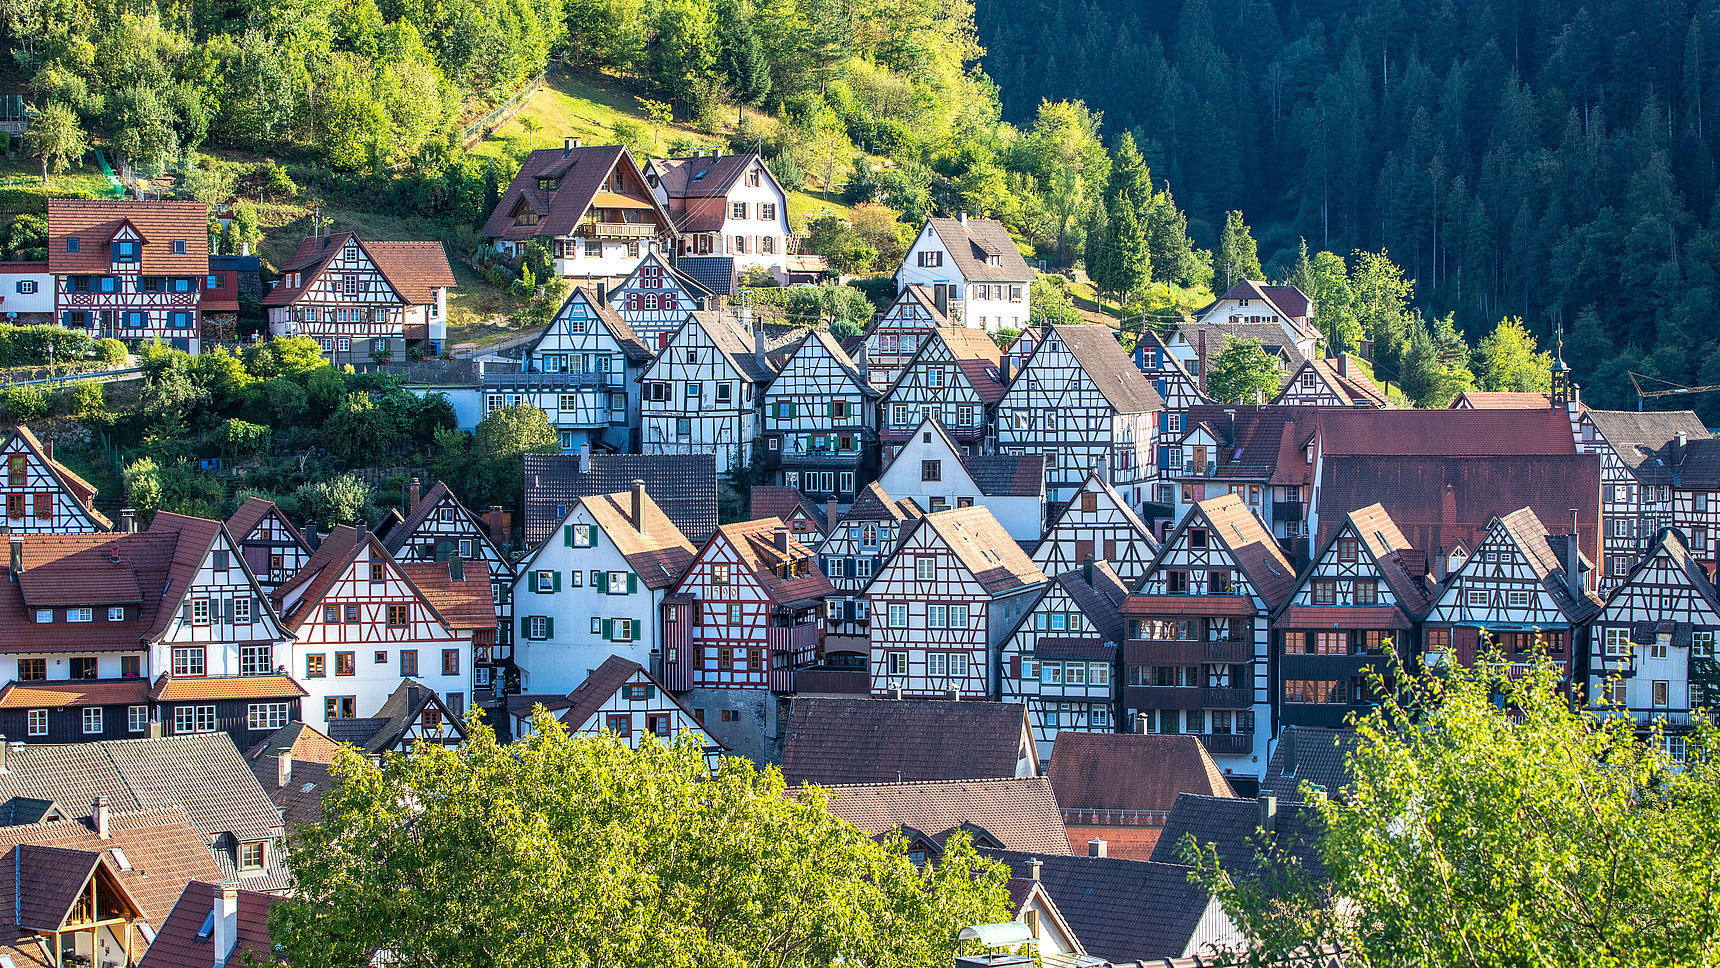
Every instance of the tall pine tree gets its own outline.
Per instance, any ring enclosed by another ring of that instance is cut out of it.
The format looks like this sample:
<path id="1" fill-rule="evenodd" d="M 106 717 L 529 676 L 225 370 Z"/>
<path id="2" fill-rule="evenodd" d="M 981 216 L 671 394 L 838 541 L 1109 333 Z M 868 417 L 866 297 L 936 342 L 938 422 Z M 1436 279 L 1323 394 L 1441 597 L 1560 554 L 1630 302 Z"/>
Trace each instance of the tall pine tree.
<path id="1" fill-rule="evenodd" d="M 1227 213 L 1226 223 L 1214 258 L 1212 287 L 1214 294 L 1221 294 L 1237 283 L 1245 279 L 1261 279 L 1263 275 L 1256 244 L 1252 237 L 1240 211 L 1233 210 Z"/>

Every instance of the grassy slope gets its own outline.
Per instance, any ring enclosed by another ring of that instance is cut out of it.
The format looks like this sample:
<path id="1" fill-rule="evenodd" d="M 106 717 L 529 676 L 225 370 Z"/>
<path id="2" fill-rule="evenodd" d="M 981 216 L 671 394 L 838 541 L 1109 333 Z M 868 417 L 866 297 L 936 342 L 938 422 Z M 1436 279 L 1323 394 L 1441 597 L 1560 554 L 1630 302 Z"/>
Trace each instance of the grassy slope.
<path id="1" fill-rule="evenodd" d="M 20 213 L 45 214 L 47 197 L 107 197 L 108 186 L 93 153 L 86 155 L 82 162 L 59 174 L 51 174 L 45 187 L 42 182 L 39 162 L 24 155 L 14 144 L 14 158 L 0 157 L 0 212 L 8 216 Z"/>

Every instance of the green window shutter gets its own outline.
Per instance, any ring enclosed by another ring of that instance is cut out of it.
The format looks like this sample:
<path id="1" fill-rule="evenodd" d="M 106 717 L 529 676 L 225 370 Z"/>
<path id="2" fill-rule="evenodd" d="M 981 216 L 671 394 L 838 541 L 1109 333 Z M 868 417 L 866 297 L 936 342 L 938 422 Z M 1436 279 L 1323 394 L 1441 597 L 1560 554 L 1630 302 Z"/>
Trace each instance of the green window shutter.
<path id="1" fill-rule="evenodd" d="M 570 524 L 564 526 L 564 545 L 571 548 L 574 544 L 574 526 Z"/>
<path id="2" fill-rule="evenodd" d="M 641 621 L 634 620 L 630 623 L 631 627 L 631 640 L 638 641 L 641 637 Z"/>
<path id="3" fill-rule="evenodd" d="M 589 529 L 589 547 L 594 548 L 599 547 L 599 539 L 601 532 L 599 528 L 594 525 Z"/>
<path id="4" fill-rule="evenodd" d="M 537 581 L 538 575 L 536 571 L 532 571 L 528 573 L 528 589 L 535 594 L 538 590 L 538 583 Z"/>
<path id="5" fill-rule="evenodd" d="M 636 592 L 637 580 L 637 574 L 629 572 L 627 578 L 627 593 L 632 594 Z"/>
<path id="6" fill-rule="evenodd" d="M 792 401 L 788 403 L 789 415 L 791 417 L 795 417 L 797 410 L 797 403 Z"/>
<path id="7" fill-rule="evenodd" d="M 552 582 L 553 582 L 552 591 L 557 592 L 561 591 L 562 581 L 562 577 L 561 572 L 558 570 L 552 573 L 553 577 Z"/>
<path id="8" fill-rule="evenodd" d="M 838 402 L 834 400 L 830 400 L 828 406 L 830 418 L 836 418 L 838 414 Z"/>
<path id="9" fill-rule="evenodd" d="M 545 622 L 545 638 L 554 638 L 554 617 L 546 617 Z"/>
<path id="10" fill-rule="evenodd" d="M 608 594 L 609 590 L 608 585 L 608 573 L 605 571 L 596 572 L 597 581 L 594 583 L 601 594 Z"/>
<path id="11" fill-rule="evenodd" d="M 611 640 L 612 636 L 612 619 L 602 619 L 602 638 L 607 641 Z"/>

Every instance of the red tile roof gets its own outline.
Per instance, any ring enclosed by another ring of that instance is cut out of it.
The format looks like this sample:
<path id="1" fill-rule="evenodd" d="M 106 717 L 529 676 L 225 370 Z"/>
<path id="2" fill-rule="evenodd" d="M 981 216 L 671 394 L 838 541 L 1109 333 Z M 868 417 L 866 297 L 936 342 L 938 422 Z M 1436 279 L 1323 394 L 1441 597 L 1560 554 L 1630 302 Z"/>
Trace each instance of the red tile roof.
<path id="1" fill-rule="evenodd" d="M 262 299 L 264 306 L 284 306 L 292 304 L 307 289 L 315 284 L 331 259 L 349 242 L 358 246 L 369 258 L 390 286 L 407 305 L 423 305 L 433 302 L 435 288 L 451 288 L 456 284 L 444 248 L 440 242 L 405 241 L 395 242 L 364 242 L 352 231 L 304 239 L 282 267 L 283 273 L 298 272 L 301 276 L 298 287 L 288 287 L 286 277 L 277 282 Z"/>
<path id="2" fill-rule="evenodd" d="M 1411 627 L 1411 620 L 1398 608 L 1391 606 L 1289 606 L 1274 623 L 1275 628 L 1304 630 L 1341 629 L 1406 630 Z"/>
<path id="3" fill-rule="evenodd" d="M 587 496 L 578 499 L 648 588 L 661 589 L 670 587 L 682 577 L 697 554 L 697 549 L 648 493 L 642 495 L 641 522 L 633 521 L 632 494 L 630 490 L 614 493 Z"/>
<path id="4" fill-rule="evenodd" d="M 1057 735 L 1048 774 L 1059 804 L 1066 811 L 1098 810 L 1168 812 L 1182 793 L 1194 793 L 1218 797 L 1235 797 L 1228 781 L 1197 736 L 1186 734 L 1120 734 L 1061 730 Z"/>
<path id="5" fill-rule="evenodd" d="M 976 506 L 930 513 L 921 518 L 915 527 L 931 528 L 986 591 L 993 595 L 1004 594 L 1033 585 L 1045 583 L 1048 579 L 990 512 L 985 507 Z"/>
<path id="6" fill-rule="evenodd" d="M 871 835 L 883 835 L 897 829 L 922 833 L 940 843 L 951 830 L 966 825 L 984 830 L 1001 848 L 1064 854 L 1069 841 L 1052 787 L 1045 777 L 1018 777 L 836 785 L 828 787 L 830 812 Z"/>
<path id="7" fill-rule="evenodd" d="M 488 564 L 483 559 L 463 559 L 438 562 L 403 562 L 397 564 L 450 628 L 462 632 L 494 631 L 496 624 L 495 607 Z"/>
<path id="8" fill-rule="evenodd" d="M 668 200 L 667 206 L 679 233 L 717 232 L 722 229 L 726 216 L 726 193 L 735 182 L 760 156 L 755 153 L 738 153 L 729 155 L 657 159 L 648 162 L 649 169 L 656 174 Z"/>
<path id="9" fill-rule="evenodd" d="M 765 518 L 721 526 L 718 530 L 737 550 L 743 561 L 772 602 L 778 605 L 801 607 L 834 594 L 834 589 L 818 567 L 814 551 L 796 540 L 780 518 Z M 774 570 L 786 556 L 774 546 L 777 533 L 789 535 L 786 557 L 805 565 L 805 573 L 789 579 L 782 579 Z"/>
<path id="10" fill-rule="evenodd" d="M 162 674 L 149 689 L 149 697 L 158 702 L 182 702 L 186 701 L 291 698 L 303 697 L 309 694 L 287 674 L 279 674 L 235 677 L 229 676 L 190 678 Z"/>
<path id="11" fill-rule="evenodd" d="M 1288 595 L 1294 582 L 1295 572 L 1277 543 L 1257 516 L 1237 494 L 1227 494 L 1198 502 L 1197 507 L 1209 524 L 1211 535 L 1223 543 L 1256 592 L 1270 607 L 1274 607 Z M 1165 541 L 1167 549 L 1175 538 Z"/>
<path id="12" fill-rule="evenodd" d="M 148 698 L 149 683 L 141 678 L 126 679 L 86 680 L 12 681 L 0 689 L 0 709 L 35 708 L 60 708 L 103 705 L 127 705 L 144 703 Z"/>
<path id="13" fill-rule="evenodd" d="M 236 946 L 225 960 L 215 959 L 211 939 L 200 934 L 203 922 L 209 917 L 219 888 L 204 881 L 193 881 L 187 884 L 170 914 L 160 925 L 155 938 L 139 964 L 139 968 L 220 968 L 224 965 L 266 964 L 274 957 L 267 917 L 273 906 L 286 901 L 287 897 L 245 890 L 236 890 Z"/>
<path id="14" fill-rule="evenodd" d="M 553 238 L 570 236 L 598 198 L 599 191 L 612 171 L 620 174 L 637 197 L 614 196 L 628 203 L 650 209 L 652 219 L 665 231 L 674 223 L 645 185 L 639 170 L 625 146 L 612 145 L 545 149 L 531 152 L 491 213 L 482 230 L 484 237 L 519 240 L 536 237 Z M 521 204 L 539 217 L 535 224 L 516 224 L 513 214 Z M 555 189 L 539 189 L 539 179 L 556 179 Z"/>
<path id="15" fill-rule="evenodd" d="M 49 457 L 47 450 L 27 426 L 20 424 L 13 431 L 20 439 L 49 470 L 57 479 L 83 511 L 104 528 L 112 528 L 112 521 L 95 509 L 93 501 L 98 489 L 63 464 Z"/>
<path id="16" fill-rule="evenodd" d="M 56 274 L 109 274 L 112 270 L 110 243 L 128 222 L 143 239 L 140 268 L 144 273 L 190 274 L 200 279 L 208 273 L 209 260 L 207 204 L 196 201 L 126 201 L 49 198 L 48 203 L 49 241 L 48 270 Z M 67 239 L 78 238 L 78 251 L 68 251 Z M 184 253 L 173 252 L 175 241 L 183 242 Z"/>

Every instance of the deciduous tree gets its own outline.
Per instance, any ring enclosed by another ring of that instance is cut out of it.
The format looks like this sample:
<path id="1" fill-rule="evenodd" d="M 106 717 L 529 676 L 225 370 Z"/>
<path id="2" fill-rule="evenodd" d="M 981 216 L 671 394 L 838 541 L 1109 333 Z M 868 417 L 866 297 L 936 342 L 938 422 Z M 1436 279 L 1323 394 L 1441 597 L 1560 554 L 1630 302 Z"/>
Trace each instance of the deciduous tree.
<path id="1" fill-rule="evenodd" d="M 1206 388 L 1213 401 L 1253 403 L 1264 402 L 1277 394 L 1282 384 L 1282 373 L 1276 360 L 1266 353 L 1259 340 L 1230 337 L 1209 365 Z"/>

